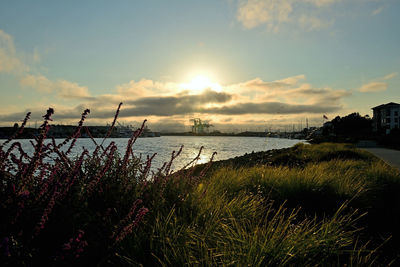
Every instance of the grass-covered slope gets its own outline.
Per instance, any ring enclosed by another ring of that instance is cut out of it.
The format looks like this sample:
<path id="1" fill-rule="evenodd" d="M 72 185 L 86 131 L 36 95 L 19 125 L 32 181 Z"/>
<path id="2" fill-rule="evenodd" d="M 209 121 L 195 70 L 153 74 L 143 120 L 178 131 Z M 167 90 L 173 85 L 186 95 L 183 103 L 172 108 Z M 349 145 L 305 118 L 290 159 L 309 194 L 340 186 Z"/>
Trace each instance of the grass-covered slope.
<path id="1" fill-rule="evenodd" d="M 149 249 L 161 265 L 182 265 L 186 264 L 251 266 L 320 265 L 385 265 L 395 260 L 399 234 L 397 227 L 400 223 L 399 196 L 396 192 L 400 189 L 400 179 L 399 172 L 369 154 L 346 145 L 336 144 L 323 144 L 319 145 L 298 145 L 292 148 L 264 153 L 256 153 L 230 160 L 214 163 L 210 173 L 185 190 L 186 194 L 166 212 L 159 212 L 155 217 L 149 242 Z M 248 164 L 261 156 L 265 158 L 264 164 Z"/>

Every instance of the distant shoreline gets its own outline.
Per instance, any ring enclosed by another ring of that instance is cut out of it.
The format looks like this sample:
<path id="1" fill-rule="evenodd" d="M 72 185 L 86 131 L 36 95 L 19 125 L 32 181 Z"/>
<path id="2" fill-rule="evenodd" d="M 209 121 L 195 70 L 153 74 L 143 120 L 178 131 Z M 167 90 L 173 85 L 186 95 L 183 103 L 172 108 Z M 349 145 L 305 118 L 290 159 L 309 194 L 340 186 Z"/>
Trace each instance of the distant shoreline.
<path id="1" fill-rule="evenodd" d="M 297 139 L 305 139 L 305 136 L 299 135 L 298 132 L 283 133 L 258 132 L 248 131 L 237 133 L 227 133 L 219 132 L 203 133 L 181 132 L 153 132 L 149 131 L 147 134 L 146 131 L 142 137 L 148 138 L 148 137 L 171 136 L 191 136 L 198 137 L 209 136 L 232 137 L 269 137 L 274 138 Z M 76 127 L 76 126 L 69 125 L 61 126 L 57 125 L 51 127 L 47 137 L 60 138 L 66 138 L 72 135 Z M 104 138 L 109 130 L 109 126 L 86 126 L 93 138 Z M 26 127 L 23 133 L 16 138 L 18 139 L 33 139 L 38 133 L 38 129 Z M 18 130 L 13 127 L 0 127 L 0 139 L 8 139 Z M 129 138 L 134 131 L 126 132 L 122 135 L 114 128 L 109 137 L 110 138 Z M 85 129 L 82 129 L 80 138 L 90 138 Z"/>

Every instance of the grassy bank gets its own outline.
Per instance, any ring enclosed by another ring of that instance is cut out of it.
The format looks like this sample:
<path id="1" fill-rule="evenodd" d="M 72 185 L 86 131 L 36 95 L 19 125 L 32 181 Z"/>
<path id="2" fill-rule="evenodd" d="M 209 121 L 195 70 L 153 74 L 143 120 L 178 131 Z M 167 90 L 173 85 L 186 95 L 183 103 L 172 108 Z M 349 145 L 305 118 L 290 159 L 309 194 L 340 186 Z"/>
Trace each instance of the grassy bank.
<path id="1" fill-rule="evenodd" d="M 178 205 L 174 204 L 169 212 L 158 213 L 154 220 L 156 223 L 149 238 L 150 251 L 162 251 L 156 256 L 160 263 L 167 265 L 182 265 L 186 263 L 208 265 L 248 265 L 253 266 L 278 265 L 282 266 L 289 265 L 380 265 L 384 266 L 396 260 L 399 236 L 400 211 L 396 204 L 400 199 L 397 193 L 400 188 L 399 172 L 365 152 L 356 149 L 348 145 L 336 144 L 322 144 L 318 145 L 298 145 L 292 148 L 251 154 L 233 159 L 214 163 L 208 174 L 194 184 Z"/>
<path id="2" fill-rule="evenodd" d="M 140 161 L 134 154 L 134 143 L 144 127 L 134 133 L 124 153 L 119 155 L 113 142 L 107 147 L 97 144 L 97 149 L 91 153 L 85 151 L 76 157 L 69 156 L 69 152 L 79 134 L 87 111 L 83 115 L 76 132 L 62 144 L 44 145 L 51 111 L 49 110 L 41 127 L 41 134 L 34 143 L 35 152 L 32 156 L 26 155 L 17 143 L 1 147 L 0 162 L 0 205 L 1 209 L 0 230 L 0 261 L 6 265 L 110 265 L 178 266 L 185 265 L 222 266 L 300 266 L 335 266 L 386 265 L 397 262 L 400 234 L 398 227 L 400 220 L 399 200 L 400 178 L 399 172 L 367 153 L 342 144 L 297 145 L 291 148 L 250 154 L 230 160 L 209 163 L 170 174 L 171 164 L 180 151 L 172 153 L 171 160 L 155 173 L 149 173 L 152 157 Z"/>

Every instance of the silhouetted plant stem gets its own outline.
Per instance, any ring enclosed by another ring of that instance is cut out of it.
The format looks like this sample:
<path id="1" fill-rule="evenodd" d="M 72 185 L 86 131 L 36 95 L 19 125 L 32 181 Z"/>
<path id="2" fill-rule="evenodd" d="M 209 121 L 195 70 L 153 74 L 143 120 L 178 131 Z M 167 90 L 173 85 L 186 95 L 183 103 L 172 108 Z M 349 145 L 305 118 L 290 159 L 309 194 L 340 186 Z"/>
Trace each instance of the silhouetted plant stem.
<path id="1" fill-rule="evenodd" d="M 11 141 L 17 138 L 23 131 L 25 127 L 27 122 L 30 118 L 31 112 L 28 112 L 25 117 L 20 127 L 17 132 L 13 133 L 15 134 L 9 138 L 3 143 L 0 146 L 0 150 L 2 153 L 2 148 L 8 144 Z"/>
<path id="2" fill-rule="evenodd" d="M 111 126 L 108 131 L 106 135 L 103 139 L 100 145 L 101 146 L 102 146 L 105 140 L 109 137 L 111 133 L 114 128 L 116 122 L 120 111 L 120 109 L 123 103 L 121 101 L 118 107 L 112 123 Z"/>
<path id="3" fill-rule="evenodd" d="M 24 183 L 25 183 L 29 182 L 37 167 L 41 162 L 42 159 L 43 143 L 46 138 L 47 133 L 49 130 L 49 121 L 52 121 L 51 117 L 54 113 L 54 109 L 53 108 L 49 108 L 44 116 L 43 115 L 44 120 L 43 124 L 40 127 L 40 134 L 37 140 L 37 143 L 35 147 L 35 151 L 32 160 L 27 169 L 27 172 L 23 174 L 24 178 Z"/>

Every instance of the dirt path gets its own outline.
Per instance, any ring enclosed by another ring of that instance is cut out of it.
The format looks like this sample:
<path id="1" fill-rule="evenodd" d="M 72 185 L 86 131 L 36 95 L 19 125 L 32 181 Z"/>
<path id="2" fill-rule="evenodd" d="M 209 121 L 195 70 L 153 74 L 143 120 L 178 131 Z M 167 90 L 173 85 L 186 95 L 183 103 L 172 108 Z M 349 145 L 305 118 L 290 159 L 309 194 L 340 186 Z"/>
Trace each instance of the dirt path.
<path id="1" fill-rule="evenodd" d="M 386 162 L 394 167 L 395 167 L 400 170 L 400 151 L 396 150 L 389 149 L 385 148 L 362 148 L 365 150 L 371 153 L 380 158 Z"/>

